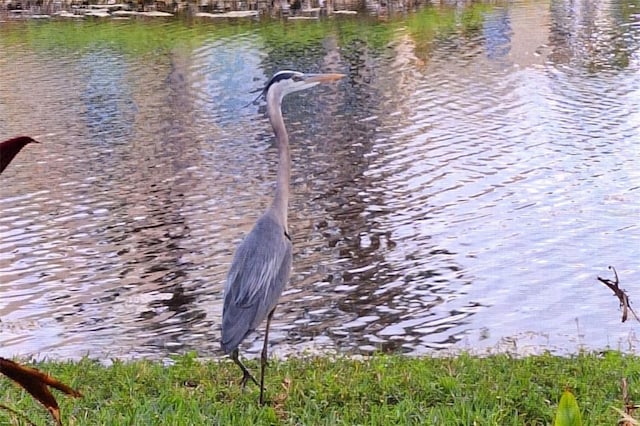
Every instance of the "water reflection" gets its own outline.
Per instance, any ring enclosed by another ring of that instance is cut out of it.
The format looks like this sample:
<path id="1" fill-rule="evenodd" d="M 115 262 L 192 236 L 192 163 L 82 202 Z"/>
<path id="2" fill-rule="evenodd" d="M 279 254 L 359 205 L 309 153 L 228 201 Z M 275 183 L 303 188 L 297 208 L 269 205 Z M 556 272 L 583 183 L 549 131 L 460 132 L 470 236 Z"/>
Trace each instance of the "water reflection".
<path id="1" fill-rule="evenodd" d="M 135 107 L 131 98 L 130 89 L 125 78 L 127 69 L 124 60 L 121 56 L 105 50 L 88 52 L 83 57 L 80 64 L 87 78 L 87 82 L 84 92 L 81 96 L 85 112 L 82 117 L 88 128 L 88 134 L 97 141 L 116 143 L 121 140 L 125 141 L 132 138 L 133 119 L 135 115 Z"/>
<path id="2" fill-rule="evenodd" d="M 2 177 L 0 192 L 0 329 L 1 355 L 93 356 L 162 356 L 191 349 L 217 356 L 223 285 L 234 248 L 270 201 L 275 179 L 276 158 L 271 130 L 262 107 L 244 107 L 271 73 L 282 68 L 348 73 L 344 83 L 289 97 L 283 106 L 295 160 L 289 222 L 294 244 L 294 273 L 274 320 L 272 337 L 279 354 L 312 349 L 367 353 L 375 349 L 419 354 L 443 348 L 524 351 L 523 345 L 563 352 L 627 343 L 632 329 L 620 324 L 615 302 L 594 278 L 615 264 L 630 295 L 638 274 L 633 265 L 638 256 L 638 155 L 638 26 L 633 3 L 534 3 L 432 8 L 386 22 L 364 19 L 340 19 L 312 24 L 269 22 L 210 27 L 179 23 L 117 23 L 119 43 L 100 39 L 111 24 L 83 23 L 98 40 L 81 47 L 71 43 L 49 49 L 46 32 L 60 23 L 45 23 L 26 28 L 19 23 L 3 31 L 32 35 L 1 45 L 0 135 L 54 132 L 37 148 L 28 150 Z M 136 46 L 124 42 L 127 30 L 140 35 L 140 26 L 164 35 Z M 260 333 L 247 343 L 248 353 L 259 353 Z"/>

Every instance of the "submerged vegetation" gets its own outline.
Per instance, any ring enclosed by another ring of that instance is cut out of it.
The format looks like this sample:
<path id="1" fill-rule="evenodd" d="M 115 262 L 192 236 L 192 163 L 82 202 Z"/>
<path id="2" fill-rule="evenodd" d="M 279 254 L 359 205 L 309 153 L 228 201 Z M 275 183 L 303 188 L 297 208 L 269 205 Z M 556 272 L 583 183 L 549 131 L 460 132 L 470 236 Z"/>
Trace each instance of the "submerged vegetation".
<path id="1" fill-rule="evenodd" d="M 381 355 L 362 360 L 324 357 L 296 358 L 284 361 L 272 360 L 267 376 L 267 405 L 261 408 L 256 402 L 258 388 L 249 384 L 244 392 L 238 387 L 240 376 L 235 364 L 225 361 L 200 361 L 192 354 L 178 357 L 166 364 L 149 361 L 114 362 L 108 366 L 86 359 L 76 362 L 42 362 L 36 366 L 83 393 L 83 399 L 58 397 L 64 423 L 71 425 L 96 425 L 119 424 L 142 425 L 245 424 L 312 424 L 317 425 L 358 424 L 535 425 L 552 424 L 563 392 L 569 389 L 577 399 L 584 424 L 616 424 L 625 403 L 621 386 L 622 377 L 628 384 L 627 400 L 638 400 L 640 396 L 640 359 L 616 352 L 584 354 L 568 358 L 545 355 L 518 359 L 503 355 L 477 357 L 464 354 L 453 358 L 415 358 L 398 355 Z M 23 414 L 37 424 L 46 424 L 47 412 L 33 401 L 26 392 L 4 379 L 0 381 L 1 403 Z M 0 410 L 0 424 L 19 424 L 15 414 Z M 249 368 L 257 368 L 257 361 L 248 361 Z"/>

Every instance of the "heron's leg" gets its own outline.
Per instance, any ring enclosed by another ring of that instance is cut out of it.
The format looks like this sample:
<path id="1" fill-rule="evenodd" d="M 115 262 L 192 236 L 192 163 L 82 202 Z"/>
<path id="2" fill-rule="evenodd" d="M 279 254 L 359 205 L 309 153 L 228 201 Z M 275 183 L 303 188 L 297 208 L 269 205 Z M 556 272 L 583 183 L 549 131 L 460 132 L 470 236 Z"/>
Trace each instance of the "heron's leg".
<path id="1" fill-rule="evenodd" d="M 240 384 L 243 389 L 250 378 L 256 385 L 259 385 L 257 381 L 239 359 L 239 350 L 236 348 L 231 355 L 232 360 L 239 366 L 243 373 L 243 377 Z"/>
<path id="2" fill-rule="evenodd" d="M 270 311 L 267 318 L 263 348 L 261 355 L 261 363 L 260 386 L 260 400 L 259 398 L 260 405 L 264 405 L 264 377 L 265 369 L 267 365 L 267 358 L 268 340 L 268 336 L 270 324 L 273 315 L 275 311 L 275 308 Z"/>

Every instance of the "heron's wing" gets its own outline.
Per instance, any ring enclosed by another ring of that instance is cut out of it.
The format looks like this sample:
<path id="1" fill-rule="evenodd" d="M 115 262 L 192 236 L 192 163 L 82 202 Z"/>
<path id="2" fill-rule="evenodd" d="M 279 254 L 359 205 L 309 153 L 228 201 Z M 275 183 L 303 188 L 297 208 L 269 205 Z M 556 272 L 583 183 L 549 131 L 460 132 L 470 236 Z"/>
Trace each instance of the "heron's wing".
<path id="1" fill-rule="evenodd" d="M 283 227 L 275 222 L 271 217 L 265 215 L 257 222 L 255 226 L 238 248 L 234 257 L 225 286 L 225 291 L 222 324 L 222 345 L 227 353 L 236 348 L 245 336 L 259 325 L 274 307 L 288 280 L 291 266 L 292 247 L 291 243 L 285 235 Z"/>

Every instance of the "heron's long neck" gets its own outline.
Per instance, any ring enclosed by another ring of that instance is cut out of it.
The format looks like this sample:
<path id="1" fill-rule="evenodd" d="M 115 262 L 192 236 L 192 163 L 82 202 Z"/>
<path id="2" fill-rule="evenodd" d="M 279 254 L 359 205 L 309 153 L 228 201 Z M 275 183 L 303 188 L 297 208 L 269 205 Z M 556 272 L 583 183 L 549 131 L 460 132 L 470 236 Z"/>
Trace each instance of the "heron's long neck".
<path id="1" fill-rule="evenodd" d="M 277 147 L 279 156 L 275 196 L 272 205 L 272 209 L 276 214 L 286 230 L 287 228 L 287 216 L 291 167 L 291 163 L 288 137 L 284 123 L 280 106 L 280 102 L 274 102 L 273 107 L 269 111 L 269 118 L 275 133 Z"/>

